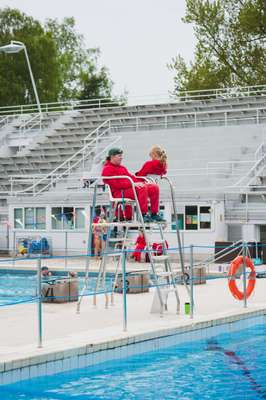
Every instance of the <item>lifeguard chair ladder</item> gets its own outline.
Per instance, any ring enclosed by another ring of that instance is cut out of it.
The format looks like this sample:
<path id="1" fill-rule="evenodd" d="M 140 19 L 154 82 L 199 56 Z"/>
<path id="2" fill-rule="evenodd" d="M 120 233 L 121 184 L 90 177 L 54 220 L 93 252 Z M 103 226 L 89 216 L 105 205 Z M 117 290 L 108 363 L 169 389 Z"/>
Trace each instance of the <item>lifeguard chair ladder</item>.
<path id="1" fill-rule="evenodd" d="M 106 288 L 106 267 L 108 257 L 113 256 L 112 252 L 110 252 L 110 235 L 112 227 L 121 227 L 125 230 L 125 234 L 123 238 L 121 251 L 117 254 L 118 260 L 112 290 L 111 298 L 113 304 L 113 294 L 120 265 L 122 255 L 126 247 L 126 243 L 129 227 L 135 227 L 142 228 L 147 246 L 147 252 L 149 256 L 152 275 L 152 280 L 156 290 L 151 312 L 160 312 L 161 315 L 167 308 L 167 298 L 170 291 L 174 291 L 177 305 L 177 313 L 180 313 L 180 301 L 176 283 L 176 274 L 173 272 L 169 257 L 166 253 L 164 234 L 161 223 L 153 222 L 148 224 L 144 222 L 133 180 L 127 176 L 114 176 L 110 177 L 104 177 L 104 180 L 113 179 L 126 179 L 130 181 L 134 195 L 134 200 L 125 198 L 114 198 L 109 190 L 110 202 L 111 206 L 109 216 L 109 221 L 101 225 L 108 227 L 107 236 L 106 247 L 102 257 L 96 283 L 93 303 L 96 305 L 96 296 L 101 284 L 105 297 L 105 306 L 108 307 L 109 299 Z M 131 205 L 135 205 L 137 213 L 138 221 L 126 222 L 113 222 L 114 212 L 116 204 Z M 161 239 L 161 243 L 163 247 L 163 256 L 157 256 L 153 254 L 152 243 L 146 228 L 156 224 L 158 226 Z M 80 304 L 86 289 L 88 286 L 89 258 L 87 258 L 85 276 L 85 283 L 78 302 L 77 311 L 80 312 Z M 97 184 L 95 185 L 92 208 L 92 216 L 96 205 L 97 188 Z M 93 224 L 91 215 L 91 220 L 89 232 L 89 244 L 91 244 L 92 232 Z M 166 279 L 167 285 L 164 289 L 161 288 L 162 284 L 160 282 L 161 279 Z M 158 266 L 163 267 L 164 270 L 158 270 Z M 179 259 L 183 259 L 181 253 Z M 180 242 L 180 250 L 182 251 Z"/>

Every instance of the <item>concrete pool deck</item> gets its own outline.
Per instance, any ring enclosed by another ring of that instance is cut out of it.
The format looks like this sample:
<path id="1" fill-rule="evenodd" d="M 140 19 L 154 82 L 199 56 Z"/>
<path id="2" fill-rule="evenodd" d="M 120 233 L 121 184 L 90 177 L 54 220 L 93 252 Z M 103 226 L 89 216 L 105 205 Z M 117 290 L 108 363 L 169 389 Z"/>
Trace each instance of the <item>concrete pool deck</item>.
<path id="1" fill-rule="evenodd" d="M 195 330 L 237 320 L 248 316 L 266 314 L 266 279 L 257 279 L 255 291 L 248 301 L 248 307 L 243 309 L 243 303 L 234 299 L 230 293 L 227 284 L 227 279 L 208 280 L 206 285 L 194 285 L 195 313 L 193 319 L 184 314 L 184 303 L 189 300 L 184 286 L 178 285 L 181 302 L 181 314 L 177 316 L 175 298 L 173 293 L 169 294 L 168 311 L 162 316 L 150 313 L 154 290 L 148 293 L 127 295 L 128 317 L 128 332 L 123 332 L 123 307 L 121 294 L 115 294 L 115 305 L 105 309 L 103 295 L 97 296 L 97 307 L 92 306 L 92 297 L 83 297 L 80 314 L 76 314 L 76 303 L 68 303 L 60 304 L 46 303 L 42 304 L 43 312 L 43 347 L 38 349 L 38 328 L 37 303 L 1 307 L 0 316 L 0 372 L 6 373 L 30 366 L 37 366 L 52 361 L 66 362 L 73 356 L 99 352 L 100 351 L 177 333 Z"/>

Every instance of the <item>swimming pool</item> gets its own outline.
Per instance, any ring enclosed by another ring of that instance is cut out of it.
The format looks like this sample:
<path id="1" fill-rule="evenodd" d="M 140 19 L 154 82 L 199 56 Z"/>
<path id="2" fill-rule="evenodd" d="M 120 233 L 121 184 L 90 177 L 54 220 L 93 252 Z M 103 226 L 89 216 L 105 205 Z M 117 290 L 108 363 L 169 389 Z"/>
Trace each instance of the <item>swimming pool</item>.
<path id="1" fill-rule="evenodd" d="M 225 328 L 226 333 L 220 333 L 216 335 L 208 334 L 210 329 L 201 332 L 202 340 L 180 342 L 180 334 L 166 338 L 170 344 L 177 343 L 150 352 L 106 362 L 93 366 L 25 381 L 0 387 L 1 398 L 8 400 L 32 400 L 39 399 L 46 400 L 73 399 L 77 400 L 110 399 L 166 399 L 191 400 L 198 399 L 239 400 L 247 399 L 251 400 L 266 399 L 266 350 L 265 346 L 266 326 L 264 318 L 262 323 L 247 327 L 237 331 L 233 328 Z M 151 341 L 141 344 L 147 347 Z"/>
<path id="2" fill-rule="evenodd" d="M 15 304 L 22 302 L 30 301 L 35 298 L 36 294 L 37 282 L 37 277 L 36 272 L 32 271 L 17 271 L 19 272 L 11 271 L 0 271 L 0 306 L 4 305 Z M 96 279 L 96 275 L 92 274 L 88 282 L 88 289 L 85 295 L 93 291 L 95 287 Z M 79 277 L 79 289 L 81 290 L 84 284 L 84 273 L 82 278 L 82 276 Z M 111 278 L 107 280 L 107 288 L 111 288 Z M 63 273 L 54 275 L 62 278 L 68 274 L 61 274 Z"/>

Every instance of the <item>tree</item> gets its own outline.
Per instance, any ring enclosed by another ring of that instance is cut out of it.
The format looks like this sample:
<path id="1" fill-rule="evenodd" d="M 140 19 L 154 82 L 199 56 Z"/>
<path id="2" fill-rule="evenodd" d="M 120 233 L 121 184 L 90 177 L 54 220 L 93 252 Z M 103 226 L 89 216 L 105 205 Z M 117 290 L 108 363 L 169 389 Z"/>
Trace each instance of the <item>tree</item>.
<path id="1" fill-rule="evenodd" d="M 88 50 L 88 60 L 84 64 L 80 72 L 79 79 L 80 82 L 79 99 L 98 99 L 105 98 L 110 99 L 112 96 L 112 89 L 113 83 L 109 77 L 109 73 L 106 67 L 98 68 L 98 64 L 100 53 L 100 49 L 94 49 Z"/>
<path id="2" fill-rule="evenodd" d="M 57 43 L 59 54 L 61 70 L 63 77 L 64 85 L 60 94 L 61 99 L 65 100 L 73 98 L 82 99 L 88 99 L 106 97 L 111 97 L 113 84 L 106 67 L 98 68 L 100 53 L 99 48 L 86 49 L 83 36 L 77 33 L 75 29 L 75 23 L 74 18 L 64 18 L 61 24 L 55 19 L 49 19 L 46 24 L 47 29 L 51 32 Z"/>
<path id="3" fill-rule="evenodd" d="M 244 86 L 266 84 L 266 0 L 186 0 L 186 14 L 183 21 L 194 25 L 195 34 L 197 41 L 194 61 L 187 65 L 180 55 L 172 59 L 169 68 L 175 71 L 175 83 L 179 90 L 195 90 L 234 86 Z"/>
<path id="4" fill-rule="evenodd" d="M 43 103 L 57 99 L 60 89 L 60 66 L 57 59 L 57 45 L 50 32 L 46 31 L 39 22 L 28 16 L 18 10 L 6 8 L 0 11 L 0 45 L 6 45 L 12 40 L 17 40 L 22 42 L 26 45 L 30 60 L 32 69 L 40 99 Z M 24 51 L 16 54 L 0 54 L 0 106 L 35 103 L 35 98 L 24 53 Z"/>
<path id="5" fill-rule="evenodd" d="M 61 23 L 54 19 L 48 19 L 43 25 L 38 21 L 15 9 L 6 8 L 0 11 L 0 45 L 4 45 L 13 40 L 21 41 L 26 45 L 30 60 L 37 89 L 41 102 L 50 102 L 63 101 L 71 99 L 89 99 L 97 97 L 112 97 L 112 82 L 106 67 L 99 68 L 98 64 L 100 53 L 99 49 L 86 49 L 83 36 L 76 31 L 74 18 L 64 18 Z M 24 54 L 22 52 L 17 54 L 0 54 L 0 106 L 36 103 Z"/>
<path id="6" fill-rule="evenodd" d="M 57 19 L 48 19 L 46 23 L 46 28 L 52 35 L 56 42 L 58 51 L 58 61 L 60 66 L 62 85 L 60 93 L 60 100 L 66 100 L 78 97 L 78 89 L 80 82 L 80 75 L 82 68 L 88 59 L 87 52 L 84 44 L 84 40 L 83 36 L 77 33 L 75 27 L 75 21 L 73 17 L 69 18 L 64 18 L 61 24 Z"/>

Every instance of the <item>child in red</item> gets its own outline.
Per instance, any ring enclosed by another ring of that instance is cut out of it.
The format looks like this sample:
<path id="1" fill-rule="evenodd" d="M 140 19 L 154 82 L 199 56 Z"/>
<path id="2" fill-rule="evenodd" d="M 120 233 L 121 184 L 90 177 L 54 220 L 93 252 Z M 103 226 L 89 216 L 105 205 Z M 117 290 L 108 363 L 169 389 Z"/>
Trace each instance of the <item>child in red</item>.
<path id="1" fill-rule="evenodd" d="M 160 147 L 156 145 L 151 148 L 151 149 L 149 154 L 151 158 L 151 160 L 144 163 L 144 164 L 140 170 L 134 175 L 138 176 L 142 176 L 144 177 L 148 175 L 157 175 L 161 176 L 166 174 L 167 172 L 167 156 L 165 150 L 164 150 Z"/>
<path id="2" fill-rule="evenodd" d="M 138 236 L 135 244 L 136 244 L 135 250 L 133 254 L 133 258 L 135 258 L 135 261 L 140 262 L 141 262 L 141 250 L 144 250 L 146 246 L 146 243 L 143 231 L 141 230 L 139 230 L 139 236 Z"/>

